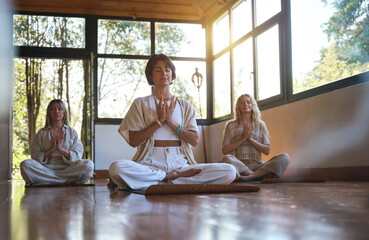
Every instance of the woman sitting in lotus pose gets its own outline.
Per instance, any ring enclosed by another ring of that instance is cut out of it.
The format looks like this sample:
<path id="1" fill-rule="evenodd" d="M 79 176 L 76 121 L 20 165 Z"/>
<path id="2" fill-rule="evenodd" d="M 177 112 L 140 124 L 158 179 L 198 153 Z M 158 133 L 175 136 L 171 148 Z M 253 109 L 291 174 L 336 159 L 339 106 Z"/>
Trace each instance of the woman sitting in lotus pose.
<path id="1" fill-rule="evenodd" d="M 290 161 L 290 159 L 288 155 L 284 153 L 273 157 L 267 162 L 263 163 L 261 157 L 261 153 L 268 155 L 270 151 L 270 145 L 267 128 L 265 124 L 261 119 L 260 115 L 260 111 L 254 98 L 248 94 L 244 94 L 239 97 L 236 104 L 236 119 L 228 122 L 225 127 L 222 145 L 222 151 L 224 155 L 222 162 L 232 164 L 237 170 L 237 179 L 240 181 L 248 181 L 265 178 L 266 177 L 282 177 Z"/>

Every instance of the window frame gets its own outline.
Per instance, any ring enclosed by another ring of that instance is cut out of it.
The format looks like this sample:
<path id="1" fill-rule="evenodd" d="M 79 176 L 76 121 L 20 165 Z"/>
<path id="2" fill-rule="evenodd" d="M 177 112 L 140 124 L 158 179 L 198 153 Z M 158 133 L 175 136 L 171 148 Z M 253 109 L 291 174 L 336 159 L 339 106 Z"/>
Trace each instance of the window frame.
<path id="1" fill-rule="evenodd" d="M 254 69 L 254 96 L 257 96 L 256 87 L 257 89 L 257 65 L 255 53 L 256 43 L 256 37 L 275 24 L 279 25 L 280 78 L 281 94 L 257 102 L 261 111 L 264 110 L 312 97 L 333 91 L 369 81 L 369 71 L 365 72 L 297 93 L 293 94 L 292 57 L 291 16 L 291 9 L 290 0 L 281 0 L 281 11 L 260 25 L 255 27 L 255 0 L 252 0 L 252 30 L 233 42 L 231 33 L 232 21 L 232 8 L 237 5 L 240 1 L 227 3 L 224 8 L 206 22 L 162 19 L 153 19 L 141 18 L 136 21 L 148 21 L 151 25 L 151 53 L 155 52 L 155 22 L 178 23 L 190 23 L 201 24 L 205 29 L 206 53 L 205 58 L 200 58 L 180 57 L 170 56 L 173 61 L 204 61 L 206 65 L 207 116 L 203 119 L 202 124 L 209 125 L 228 120 L 233 118 L 234 114 L 233 83 L 233 57 L 232 50 L 247 39 L 252 38 Z M 36 57 L 49 58 L 82 59 L 87 59 L 91 61 L 91 92 L 89 92 L 91 99 L 92 117 L 95 124 L 119 124 L 122 118 L 98 118 L 97 88 L 97 59 L 102 57 L 109 58 L 138 59 L 148 60 L 150 56 L 134 55 L 98 54 L 97 48 L 98 28 L 97 23 L 99 19 L 125 20 L 134 21 L 131 17 L 111 17 L 96 15 L 70 14 L 22 11 L 13 11 L 12 16 L 16 14 L 63 17 L 74 17 L 85 18 L 85 48 L 65 48 L 43 47 L 13 46 L 14 50 L 14 57 Z M 214 93 L 213 90 L 213 60 L 228 51 L 229 51 L 231 95 L 231 114 L 214 119 L 213 104 Z M 212 51 L 212 25 L 216 20 L 228 12 L 229 21 L 229 45 L 217 53 L 213 55 Z M 201 124 L 200 119 L 197 119 L 198 124 Z"/>
<path id="2" fill-rule="evenodd" d="M 83 48 L 44 47 L 24 46 L 16 46 L 12 45 L 14 50 L 13 58 L 34 58 L 57 59 L 82 60 L 86 62 L 90 76 L 88 79 L 85 75 L 85 81 L 88 82 L 90 89 L 86 88 L 85 87 L 84 92 L 85 96 L 88 96 L 88 104 L 87 108 L 91 108 L 90 109 L 87 114 L 86 123 L 86 127 L 85 131 L 86 137 L 90 135 L 90 139 L 87 146 L 91 147 L 90 148 L 91 159 L 94 161 L 94 135 L 93 135 L 95 126 L 93 124 L 93 114 L 94 108 L 92 101 L 93 97 L 92 92 L 93 84 L 91 80 L 91 76 L 93 68 L 92 67 L 91 55 L 93 44 L 94 39 L 91 35 L 91 31 L 88 26 L 90 25 L 91 19 L 93 19 L 93 16 L 74 14 L 45 13 L 25 11 L 14 11 L 11 16 L 12 16 L 12 25 L 14 15 L 27 15 L 40 16 L 63 17 L 76 17 L 85 19 L 85 47 Z M 13 42 L 14 35 L 12 34 L 12 44 Z M 13 34 L 13 24 L 12 26 L 12 32 Z"/>
<path id="3" fill-rule="evenodd" d="M 253 72 L 254 90 L 253 94 L 257 99 L 257 73 L 256 69 L 258 69 L 256 55 L 256 38 L 263 33 L 278 24 L 279 34 L 279 41 L 280 79 L 281 79 L 280 83 L 281 93 L 272 97 L 257 102 L 261 110 L 266 109 L 265 106 L 276 103 L 280 105 L 284 103 L 286 98 L 286 92 L 284 89 L 286 85 L 285 81 L 286 69 L 284 68 L 286 59 L 283 53 L 286 47 L 284 34 L 286 32 L 285 27 L 285 21 L 283 3 L 284 1 L 281 0 L 281 11 L 266 21 L 255 27 L 255 0 L 252 0 L 252 30 L 233 42 L 232 41 L 232 9 L 239 4 L 239 0 L 235 4 L 230 4 L 224 8 L 224 10 L 220 12 L 212 18 L 210 20 L 208 24 L 209 31 L 208 32 L 208 38 L 212 40 L 212 27 L 214 22 L 224 15 L 228 13 L 229 21 L 229 45 L 217 53 L 213 54 L 212 45 L 210 44 L 211 49 L 208 56 L 209 68 L 209 75 L 211 72 L 211 80 L 213 76 L 213 61 L 228 51 L 230 55 L 230 62 L 231 106 L 231 114 L 226 115 L 218 118 L 214 118 L 213 106 L 209 109 L 211 117 L 209 120 L 210 124 L 221 122 L 227 120 L 232 119 L 234 115 L 234 111 L 233 86 L 233 49 L 242 43 L 251 38 L 253 51 Z M 214 96 L 213 87 L 208 91 L 212 94 L 207 98 L 212 100 Z"/>
<path id="4" fill-rule="evenodd" d="M 22 46 L 13 46 L 14 52 L 14 58 L 35 58 L 58 59 L 84 60 L 91 64 L 90 62 L 91 58 L 91 46 L 93 46 L 93 38 L 88 37 L 90 32 L 87 26 L 90 20 L 91 16 L 72 14 L 43 13 L 36 12 L 22 11 L 14 11 L 12 16 L 17 15 L 29 15 L 40 16 L 63 17 L 76 17 L 85 19 L 85 30 L 86 28 L 85 37 L 85 48 L 68 48 L 44 47 Z M 85 88 L 85 92 L 91 99 L 91 93 Z M 12 34 L 12 43 L 14 37 Z M 90 70 L 91 73 L 91 67 Z"/>
<path id="5" fill-rule="evenodd" d="M 94 124 L 120 124 L 123 118 L 98 118 L 98 100 L 97 96 L 98 92 L 96 87 L 98 82 L 98 58 L 105 58 L 128 59 L 148 60 L 153 53 L 155 53 L 155 23 L 159 22 L 168 23 L 178 23 L 199 24 L 204 28 L 205 24 L 201 21 L 173 20 L 167 19 L 157 19 L 141 18 L 136 20 L 129 17 L 107 16 L 97 15 L 69 14 L 42 12 L 18 11 L 13 11 L 12 16 L 19 14 L 20 15 L 48 16 L 55 17 L 76 17 L 85 19 L 85 48 L 66 48 L 44 47 L 14 46 L 15 52 L 14 57 L 30 57 L 53 58 L 80 59 L 90 60 L 91 88 L 90 93 L 92 112 L 92 117 Z M 98 19 L 130 21 L 145 21 L 150 23 L 150 32 L 151 50 L 150 55 L 111 54 L 98 53 Z M 203 61 L 206 65 L 206 72 L 207 70 L 207 46 L 205 52 L 205 57 L 191 57 L 169 56 L 173 61 Z M 209 112 L 207 112 L 207 116 L 202 121 L 203 125 L 208 125 Z M 206 28 L 205 31 L 205 43 L 207 42 L 206 35 Z M 197 119 L 197 123 L 201 124 L 200 119 Z M 204 80 L 208 82 L 208 78 Z M 207 96 L 209 93 L 207 88 L 207 90 Z M 207 98 L 207 103 L 209 102 Z"/>
<path id="6" fill-rule="evenodd" d="M 203 25 L 202 21 L 191 21 L 177 20 L 155 19 L 142 18 L 135 20 L 128 17 L 122 17 L 100 16 L 95 16 L 96 42 L 96 48 L 94 54 L 94 66 L 98 66 L 97 63 L 98 58 L 106 58 L 127 59 L 148 60 L 152 54 L 154 54 L 156 49 L 155 46 L 155 24 L 160 22 L 165 23 L 178 23 L 199 24 Z M 97 41 L 98 23 L 97 23 L 99 19 L 111 20 L 134 21 L 142 21 L 149 22 L 151 31 L 150 32 L 151 50 L 150 55 L 142 55 L 120 54 L 99 54 L 97 51 Z M 95 123 L 100 124 L 120 124 L 123 118 L 102 118 L 98 117 L 98 102 L 97 97 L 94 97 L 94 119 Z M 202 58 L 200 57 L 186 57 L 172 56 L 168 56 L 174 61 L 204 61 L 206 64 L 206 56 Z M 97 67 L 94 67 L 94 86 L 97 86 Z M 93 91 L 94 91 L 94 96 L 98 95 L 96 87 Z M 207 123 L 207 119 L 209 115 L 207 113 L 207 118 L 203 120 L 203 124 Z M 200 119 L 197 119 L 197 124 L 201 124 Z"/>
<path id="7" fill-rule="evenodd" d="M 231 30 L 232 22 L 232 8 L 238 5 L 239 1 L 230 3 L 224 7 L 221 11 L 209 20 L 207 24 L 209 30 L 207 35 L 209 46 L 207 53 L 208 75 L 207 73 L 209 83 L 208 86 L 208 112 L 210 116 L 208 124 L 212 124 L 232 119 L 234 115 L 233 84 L 233 75 L 232 50 L 241 43 L 252 37 L 254 69 L 254 96 L 257 97 L 257 79 L 256 43 L 256 37 L 275 25 L 279 25 L 280 80 L 281 94 L 265 99 L 257 101 L 260 110 L 264 110 L 301 100 L 309 98 L 333 91 L 369 81 L 369 71 L 360 73 L 356 75 L 334 81 L 330 83 L 323 85 L 297 93 L 293 94 L 292 58 L 292 44 L 291 21 L 291 9 L 290 0 L 281 0 L 281 11 L 260 25 L 255 26 L 255 4 L 256 0 L 252 0 L 252 28 L 251 32 L 247 33 L 232 43 L 232 35 Z M 213 77 L 213 61 L 227 51 L 230 53 L 231 85 L 231 99 L 232 113 L 218 118 L 214 118 L 212 100 L 214 96 L 212 81 Z M 229 17 L 230 39 L 230 44 L 219 52 L 213 55 L 211 40 L 212 38 L 212 29 L 213 23 L 223 15 L 228 13 Z"/>

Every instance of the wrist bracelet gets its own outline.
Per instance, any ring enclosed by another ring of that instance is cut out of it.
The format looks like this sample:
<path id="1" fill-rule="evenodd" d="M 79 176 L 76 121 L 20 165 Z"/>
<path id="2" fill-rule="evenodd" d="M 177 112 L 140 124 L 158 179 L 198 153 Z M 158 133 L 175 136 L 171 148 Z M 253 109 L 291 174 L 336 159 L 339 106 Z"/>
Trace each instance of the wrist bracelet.
<path id="1" fill-rule="evenodd" d="M 161 128 L 163 125 L 159 119 L 156 119 L 156 122 Z"/>
<path id="2" fill-rule="evenodd" d="M 183 126 L 181 125 L 179 125 L 179 127 L 175 133 L 175 135 L 178 135 L 182 130 Z"/>

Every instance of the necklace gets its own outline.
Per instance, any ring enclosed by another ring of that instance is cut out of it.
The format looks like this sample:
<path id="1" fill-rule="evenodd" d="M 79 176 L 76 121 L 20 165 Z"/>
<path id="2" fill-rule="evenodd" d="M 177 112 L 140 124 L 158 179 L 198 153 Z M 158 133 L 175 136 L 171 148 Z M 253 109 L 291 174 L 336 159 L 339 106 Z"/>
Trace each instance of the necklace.
<path id="1" fill-rule="evenodd" d="M 160 100 L 162 96 L 159 96 L 153 93 L 152 95 L 158 99 L 159 100 Z M 173 95 L 169 95 L 169 97 L 164 97 L 164 100 L 170 100 L 172 96 Z"/>

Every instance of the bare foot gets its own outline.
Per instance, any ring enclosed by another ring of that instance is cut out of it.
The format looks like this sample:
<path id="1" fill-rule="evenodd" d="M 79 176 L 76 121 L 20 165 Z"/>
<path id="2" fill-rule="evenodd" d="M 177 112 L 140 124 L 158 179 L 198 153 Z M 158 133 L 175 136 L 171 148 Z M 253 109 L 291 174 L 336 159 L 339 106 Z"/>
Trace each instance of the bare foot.
<path id="1" fill-rule="evenodd" d="M 250 170 L 248 170 L 241 172 L 240 175 L 243 176 L 248 176 L 254 173 L 254 172 Z"/>
<path id="2" fill-rule="evenodd" d="M 194 168 L 192 169 L 191 169 L 184 171 L 178 171 L 176 170 L 169 172 L 169 179 L 172 180 L 173 180 L 180 177 L 191 177 L 198 174 L 202 171 L 202 169 L 198 169 Z"/>
<path id="3" fill-rule="evenodd" d="M 271 177 L 271 173 L 269 173 L 263 176 L 254 176 L 256 175 L 252 176 L 254 175 L 244 176 L 239 176 L 241 177 L 237 180 L 240 181 L 246 181 L 261 180 L 266 178 L 270 178 Z"/>
<path id="4" fill-rule="evenodd" d="M 76 177 L 72 177 L 74 178 L 68 178 L 64 183 L 64 184 L 69 185 L 76 185 L 80 183 L 80 179 Z"/>

